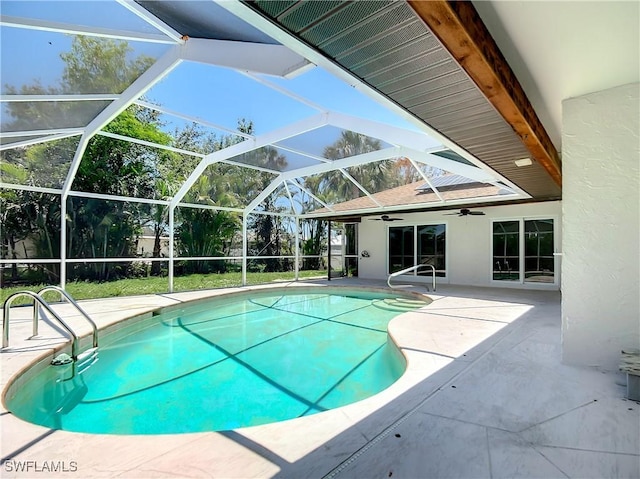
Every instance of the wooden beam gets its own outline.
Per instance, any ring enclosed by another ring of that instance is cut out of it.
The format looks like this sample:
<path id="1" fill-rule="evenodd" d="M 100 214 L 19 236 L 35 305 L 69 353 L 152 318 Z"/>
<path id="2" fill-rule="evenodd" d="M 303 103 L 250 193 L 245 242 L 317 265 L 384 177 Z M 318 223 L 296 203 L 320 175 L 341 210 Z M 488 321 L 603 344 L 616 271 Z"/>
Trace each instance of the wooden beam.
<path id="1" fill-rule="evenodd" d="M 479 88 L 496 109 L 511 126 L 536 161 L 545 169 L 558 186 L 562 185 L 561 163 L 558 153 L 541 123 L 521 86 L 477 12 L 470 1 L 422 0 L 408 0 L 408 3 Z"/>

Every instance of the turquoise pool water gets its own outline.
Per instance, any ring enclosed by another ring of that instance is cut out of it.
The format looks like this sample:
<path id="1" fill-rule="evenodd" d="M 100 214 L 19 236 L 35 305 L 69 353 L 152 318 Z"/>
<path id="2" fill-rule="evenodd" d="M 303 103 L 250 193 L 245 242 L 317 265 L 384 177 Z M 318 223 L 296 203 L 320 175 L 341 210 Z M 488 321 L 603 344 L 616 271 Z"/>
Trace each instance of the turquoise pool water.
<path id="1" fill-rule="evenodd" d="M 7 407 L 18 417 L 47 427 L 79 432 L 121 434 L 160 434 L 226 430 L 278 421 L 313 414 L 360 400 L 377 393 L 395 382 L 405 370 L 404 358 L 388 340 L 387 323 L 399 313 L 427 304 L 380 294 L 358 292 L 346 294 L 298 293 L 290 290 L 286 293 L 261 293 L 187 304 L 155 316 L 102 340 L 97 362 L 83 373 L 70 379 L 70 366 L 49 366 L 7 395 Z"/>

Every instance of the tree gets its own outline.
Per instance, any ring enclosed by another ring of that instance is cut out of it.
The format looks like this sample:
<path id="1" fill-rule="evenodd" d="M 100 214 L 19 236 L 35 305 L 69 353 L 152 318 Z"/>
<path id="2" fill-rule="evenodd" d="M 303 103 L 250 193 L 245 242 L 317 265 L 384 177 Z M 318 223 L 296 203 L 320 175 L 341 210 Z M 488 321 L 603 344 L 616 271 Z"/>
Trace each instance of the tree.
<path id="1" fill-rule="evenodd" d="M 260 256 L 282 256 L 282 239 L 284 232 L 281 224 L 276 216 L 261 214 L 253 214 L 247 226 L 254 231 L 256 253 Z M 279 171 L 287 167 L 287 159 L 275 148 L 268 146 L 252 151 L 246 158 L 247 163 Z M 252 192 L 250 196 L 258 196 L 272 181 L 271 177 L 253 173 L 248 174 L 243 186 L 246 190 Z M 278 204 L 278 195 L 275 191 L 263 201 L 262 208 L 266 211 L 277 212 L 282 210 L 282 206 Z M 264 260 L 265 266 L 265 271 L 278 271 L 287 266 L 280 260 L 276 258 L 268 258 Z"/>
<path id="2" fill-rule="evenodd" d="M 231 244 L 241 227 L 240 220 L 237 215 L 224 210 L 218 210 L 184 207 L 179 210 L 176 231 L 179 255 L 192 257 L 225 256 L 229 253 Z M 239 194 L 242 187 L 247 187 L 250 176 L 232 169 L 229 165 L 216 165 L 216 168 L 211 168 L 198 178 L 183 200 L 187 203 L 232 207 L 239 206 Z M 193 151 L 207 153 L 228 147 L 242 140 L 242 136 L 228 135 L 220 137 L 205 134 L 201 128 L 194 124 L 176 132 L 177 147 Z M 226 269 L 225 261 L 198 261 L 187 262 L 186 271 L 195 273 L 222 272 Z M 241 118 L 238 123 L 238 131 L 249 134 L 253 134 L 253 124 Z"/>
<path id="3" fill-rule="evenodd" d="M 132 50 L 126 42 L 78 36 L 73 39 L 71 51 L 61 54 L 65 67 L 59 84 L 45 88 L 37 81 L 19 88 L 7 86 L 7 93 L 38 94 L 82 93 L 120 93 L 154 61 L 149 57 L 128 58 Z M 97 135 L 88 144 L 73 184 L 75 190 L 108 194 L 152 197 L 159 155 L 155 155 L 137 145 Z M 137 218 L 141 211 L 139 207 L 121 202 L 108 202 L 83 198 L 70 201 L 69 216 L 69 229 L 67 249 L 72 257 L 130 256 L 135 253 L 135 237 L 140 226 Z M 41 186 L 59 186 L 65 177 L 77 145 L 77 137 L 3 152 L 3 161 L 10 158 L 15 170 L 23 169 L 28 175 L 19 184 Z M 10 120 L 5 129 L 15 131 L 24 129 L 53 128 L 69 125 L 69 118 L 76 119 L 74 126 L 81 126 L 95 115 L 96 107 L 103 108 L 104 102 L 85 101 L 79 102 L 8 102 L 7 111 Z M 60 210 L 59 201 L 52 201 L 49 194 L 21 192 L 15 198 L 27 227 L 27 238 L 36 248 L 39 257 L 56 257 L 59 250 Z M 136 117 L 138 107 L 130 107 L 104 129 L 108 131 L 165 144 L 170 143 L 170 137 L 160 131 L 158 123 L 142 121 Z M 105 279 L 109 277 L 110 265 L 105 263 L 85 270 L 86 277 Z M 14 229 L 13 232 L 3 232 L 3 244 L 24 233 Z"/>
<path id="4" fill-rule="evenodd" d="M 28 258 L 31 250 L 35 252 L 36 258 L 59 258 L 60 246 L 60 200 L 56 195 L 28 190 L 10 190 L 0 194 L 0 218 L 2 226 L 0 230 L 2 257 L 11 254 L 13 260 L 18 258 L 16 249 L 19 242 L 28 240 L 29 248 L 23 243 L 24 253 L 21 257 Z M 71 139 L 65 139 L 51 143 L 51 164 L 48 169 L 42 155 L 44 145 L 37 145 L 3 151 L 0 166 L 0 176 L 5 182 L 28 186 L 58 186 L 64 177 L 63 173 L 69 166 L 59 158 L 64 157 L 63 152 L 74 151 L 70 146 Z M 59 278 L 59 264 L 44 264 L 39 266 L 27 268 L 37 277 L 36 269 L 42 273 L 42 280 L 55 281 Z M 11 276 L 13 280 L 19 280 L 17 266 L 13 264 Z"/>
<path id="5" fill-rule="evenodd" d="M 0 190 L 0 257 L 6 259 L 11 255 L 10 259 L 17 259 L 16 246 L 17 242 L 27 237 L 31 228 L 22 220 L 20 197 L 22 191 L 18 190 Z M 0 163 L 0 177 L 4 179 L 8 175 L 14 178 L 22 178 L 25 182 L 28 174 L 24 169 L 11 164 L 4 163 Z M 18 277 L 16 264 L 12 264 L 11 269 L 11 279 L 15 281 Z M 4 279 L 3 274 L 0 278 L 0 283 Z"/>
<path id="6" fill-rule="evenodd" d="M 334 170 L 323 174 L 305 178 L 304 187 L 315 196 L 329 204 L 359 197 L 362 191 L 352 182 L 339 170 Z M 335 142 L 324 149 L 324 156 L 331 160 L 335 160 L 363 154 L 381 149 L 381 142 L 368 136 L 350 131 L 343 131 L 340 136 Z M 378 191 L 387 187 L 391 182 L 394 159 L 351 167 L 349 172 L 365 189 L 372 191 Z M 304 255 L 317 256 L 321 255 L 328 241 L 326 233 L 325 221 L 311 219 L 303 221 L 303 232 L 302 247 Z M 321 265 L 318 258 L 306 258 L 303 267 L 315 269 Z M 304 213 L 313 207 L 313 203 L 306 198 L 301 198 L 300 202 Z M 299 194 L 307 196 L 302 190 Z"/>
<path id="7" fill-rule="evenodd" d="M 232 240 L 240 225 L 238 217 L 228 211 L 185 207 L 180 209 L 180 221 L 176 231 L 176 237 L 180 255 L 191 257 L 202 257 L 223 256 L 227 254 Z M 189 193 L 190 198 L 186 198 L 187 202 L 202 201 L 214 202 L 207 196 L 211 190 L 208 176 L 203 175 L 199 177 L 196 183 Z M 207 261 L 196 260 L 188 263 L 187 271 L 195 273 L 208 273 L 214 271 L 221 272 L 225 270 L 224 262 L 217 261 L 212 265 Z"/>
<path id="8" fill-rule="evenodd" d="M 61 82 L 63 86 L 63 90 L 68 93 L 121 93 L 153 63 L 154 59 L 143 54 L 131 59 L 128 58 L 133 50 L 126 41 L 122 41 L 78 35 L 74 38 L 70 52 L 62 53 L 61 57 L 65 64 Z"/>
<path id="9" fill-rule="evenodd" d="M 339 139 L 333 144 L 326 147 L 323 155 L 330 160 L 335 160 L 363 154 L 378 150 L 382 147 L 379 140 L 351 131 L 343 131 Z M 360 190 L 338 169 L 324 174 L 324 181 L 321 189 L 333 190 L 344 199 L 352 199 L 360 195 Z M 374 184 L 383 184 L 386 172 L 387 162 L 382 162 L 351 167 L 352 175 L 366 188 Z"/>

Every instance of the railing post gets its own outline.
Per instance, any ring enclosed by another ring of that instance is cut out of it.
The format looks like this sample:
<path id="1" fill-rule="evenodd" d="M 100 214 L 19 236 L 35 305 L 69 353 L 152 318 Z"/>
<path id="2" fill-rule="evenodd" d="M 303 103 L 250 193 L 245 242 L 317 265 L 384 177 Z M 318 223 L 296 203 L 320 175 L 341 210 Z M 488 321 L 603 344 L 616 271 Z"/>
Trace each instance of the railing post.
<path id="1" fill-rule="evenodd" d="M 32 337 L 36 337 L 38 334 L 39 312 L 39 305 L 36 300 L 33 303 L 33 316 L 32 333 Z"/>

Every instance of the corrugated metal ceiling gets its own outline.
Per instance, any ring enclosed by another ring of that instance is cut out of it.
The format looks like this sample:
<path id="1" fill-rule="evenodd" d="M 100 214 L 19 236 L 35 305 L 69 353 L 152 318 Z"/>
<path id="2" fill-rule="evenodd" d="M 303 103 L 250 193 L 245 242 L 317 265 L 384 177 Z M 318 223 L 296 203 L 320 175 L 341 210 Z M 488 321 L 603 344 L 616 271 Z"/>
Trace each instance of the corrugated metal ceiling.
<path id="1" fill-rule="evenodd" d="M 440 43 L 410 6 L 405 1 L 288 1 L 258 0 L 247 4 L 323 54 L 460 146 L 537 199 L 544 200 L 561 198 L 561 189 L 539 163 L 520 169 L 514 164 L 514 160 L 532 156 L 512 128 L 494 108 L 463 69 Z"/>

